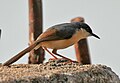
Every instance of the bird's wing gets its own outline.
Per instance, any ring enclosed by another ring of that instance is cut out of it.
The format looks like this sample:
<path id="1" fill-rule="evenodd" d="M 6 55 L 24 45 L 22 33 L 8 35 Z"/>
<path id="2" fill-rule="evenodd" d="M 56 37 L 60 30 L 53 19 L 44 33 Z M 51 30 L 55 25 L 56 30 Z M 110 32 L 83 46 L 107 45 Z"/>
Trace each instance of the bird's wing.
<path id="1" fill-rule="evenodd" d="M 57 25 L 52 27 L 48 29 L 42 34 L 37 38 L 36 42 L 39 42 L 37 43 L 45 41 L 58 40 L 68 39 L 72 37 L 76 30 L 71 24 L 65 23 L 67 24 Z"/>

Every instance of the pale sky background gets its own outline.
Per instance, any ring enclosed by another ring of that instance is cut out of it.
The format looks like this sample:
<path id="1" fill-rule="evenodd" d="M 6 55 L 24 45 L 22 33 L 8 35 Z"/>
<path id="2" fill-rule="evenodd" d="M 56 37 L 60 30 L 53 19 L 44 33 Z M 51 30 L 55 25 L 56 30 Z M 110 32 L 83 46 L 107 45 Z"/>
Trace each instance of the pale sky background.
<path id="1" fill-rule="evenodd" d="M 120 33 L 120 0 L 43 0 L 43 20 L 44 30 L 45 30 L 49 27 L 56 24 L 70 21 L 70 19 L 79 16 L 83 16 L 88 24 L 92 27 L 94 33 L 95 33 L 100 36 L 101 39 L 99 40 L 93 37 L 88 38 L 89 48 L 92 61 L 93 64 L 103 64 L 108 66 L 112 68 L 112 70 L 118 74 L 120 77 L 120 37 L 119 39 Z M 28 0 L 0 0 L 0 27 L 2 30 L 2 36 L 0 42 L 0 63 L 2 63 L 9 59 L 22 50 L 28 46 L 28 28 L 29 30 L 28 21 Z M 73 46 L 66 49 L 58 51 L 60 53 L 67 56 L 68 57 L 75 60 L 75 52 Z M 18 61 L 15 63 L 27 63 L 28 55 L 27 55 L 23 57 Z M 47 53 L 46 54 L 46 60 L 48 60 L 51 56 Z"/>

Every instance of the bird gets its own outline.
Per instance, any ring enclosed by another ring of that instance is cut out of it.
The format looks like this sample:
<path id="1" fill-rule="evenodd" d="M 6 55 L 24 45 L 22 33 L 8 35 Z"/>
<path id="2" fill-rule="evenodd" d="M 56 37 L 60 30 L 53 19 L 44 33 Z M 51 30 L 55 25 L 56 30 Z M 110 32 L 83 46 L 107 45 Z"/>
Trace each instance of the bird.
<path id="1" fill-rule="evenodd" d="M 93 36 L 99 39 L 100 39 L 100 37 L 93 33 L 93 32 L 89 25 L 85 23 L 81 22 L 74 22 L 70 23 L 63 23 L 52 26 L 49 28 L 39 36 L 38 37 L 33 44 L 28 47 L 20 52 L 9 60 L 2 65 L 6 66 L 4 65 L 9 65 L 16 61 L 24 55 L 34 49 L 35 50 L 41 47 L 45 49 L 48 52 L 56 59 L 58 58 L 54 55 L 56 55 L 69 60 L 72 61 L 72 60 L 64 56 L 57 53 L 57 50 L 62 49 L 64 49 L 75 44 L 76 43 L 80 40 L 86 38 L 90 36 Z M 48 48 L 53 49 L 52 53 L 46 48 Z"/>

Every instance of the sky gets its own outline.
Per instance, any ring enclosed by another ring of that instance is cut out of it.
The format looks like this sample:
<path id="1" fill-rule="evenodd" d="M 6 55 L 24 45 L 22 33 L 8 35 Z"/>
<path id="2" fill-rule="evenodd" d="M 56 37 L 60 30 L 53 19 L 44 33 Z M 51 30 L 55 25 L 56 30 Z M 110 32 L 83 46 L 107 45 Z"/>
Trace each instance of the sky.
<path id="1" fill-rule="evenodd" d="M 70 22 L 71 19 L 75 17 L 81 16 L 85 18 L 86 23 L 89 24 L 93 31 L 93 32 L 97 34 L 101 39 L 99 40 L 93 37 L 89 37 L 88 40 L 89 48 L 92 64 L 102 64 L 112 68 L 112 70 L 120 76 L 120 59 L 120 37 L 119 39 L 120 33 L 120 6 L 120 0 L 43 0 L 43 23 L 44 31 L 51 26 L 57 24 L 66 22 Z M 29 41 L 28 32 L 29 28 L 28 23 L 29 25 L 28 6 L 28 0 L 11 0 L 13 1 L 7 0 L 0 0 L 0 29 L 2 29 L 2 36 L 0 40 L 0 63 L 3 63 L 28 46 L 28 39 Z M 76 60 L 75 53 L 73 46 L 70 47 L 62 50 L 57 51 L 60 53 L 74 60 Z M 26 55 L 16 62 L 17 63 L 27 63 L 28 58 L 28 54 L 26 54 Z M 45 54 L 46 62 L 51 56 L 47 53 Z"/>

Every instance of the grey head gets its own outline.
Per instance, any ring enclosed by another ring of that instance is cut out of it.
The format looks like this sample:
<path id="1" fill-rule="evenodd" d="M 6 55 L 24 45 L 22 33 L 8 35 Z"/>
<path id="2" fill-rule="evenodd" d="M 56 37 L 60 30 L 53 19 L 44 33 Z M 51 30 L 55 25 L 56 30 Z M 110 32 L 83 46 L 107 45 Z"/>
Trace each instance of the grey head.
<path id="1" fill-rule="evenodd" d="M 93 33 L 92 30 L 88 24 L 81 22 L 76 22 L 75 24 L 79 26 L 80 28 L 79 29 L 87 36 L 85 37 L 92 36 L 93 36 L 99 39 L 100 39 L 100 37 Z"/>

